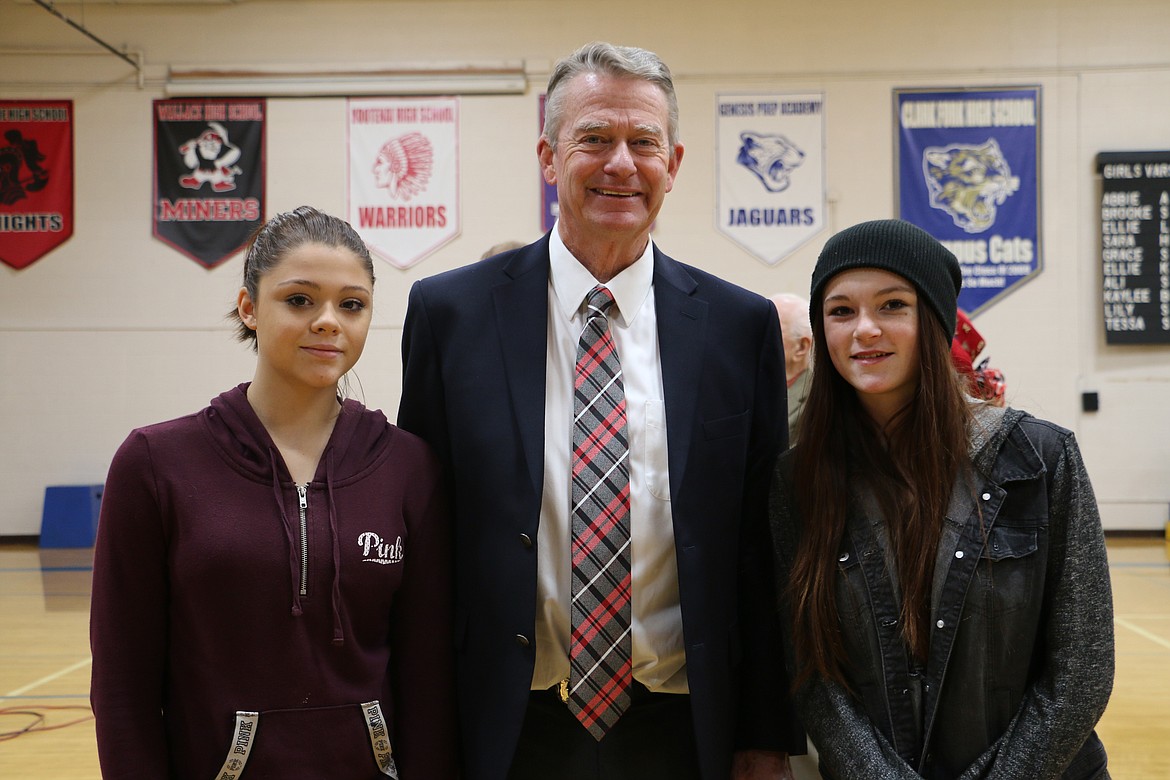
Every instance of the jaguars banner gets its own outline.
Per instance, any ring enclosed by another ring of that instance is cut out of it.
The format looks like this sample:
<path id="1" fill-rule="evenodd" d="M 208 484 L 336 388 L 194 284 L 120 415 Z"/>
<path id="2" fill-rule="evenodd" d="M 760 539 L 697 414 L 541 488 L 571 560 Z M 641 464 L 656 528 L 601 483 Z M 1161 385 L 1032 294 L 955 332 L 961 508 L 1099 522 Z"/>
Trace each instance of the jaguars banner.
<path id="1" fill-rule="evenodd" d="M 153 236 L 210 269 L 242 249 L 253 231 L 262 223 L 265 209 L 265 121 L 266 103 L 264 99 L 154 99 L 154 148 Z"/>
<path id="2" fill-rule="evenodd" d="M 409 268 L 457 236 L 460 232 L 458 138 L 458 99 L 453 97 L 415 98 L 348 99 L 347 103 L 348 153 L 348 219 L 373 252 L 400 269 Z"/>
<path id="3" fill-rule="evenodd" d="M 1042 267 L 1039 184 L 1040 87 L 948 90 L 895 90 L 897 194 L 901 217 L 927 230 L 955 253 L 963 270 L 963 286 L 958 300 L 961 309 L 973 314 L 988 307 L 1006 293 L 1036 275 Z"/>
<path id="4" fill-rule="evenodd" d="M 819 93 L 800 94 L 717 95 L 717 178 L 718 184 L 717 229 L 762 261 L 772 266 L 820 232 L 826 225 L 824 130 L 824 96 Z"/>
<path id="5" fill-rule="evenodd" d="M 73 118 L 72 101 L 20 100 L 0 100 L 0 261 L 18 270 L 28 267 L 72 236 L 74 221 Z"/>

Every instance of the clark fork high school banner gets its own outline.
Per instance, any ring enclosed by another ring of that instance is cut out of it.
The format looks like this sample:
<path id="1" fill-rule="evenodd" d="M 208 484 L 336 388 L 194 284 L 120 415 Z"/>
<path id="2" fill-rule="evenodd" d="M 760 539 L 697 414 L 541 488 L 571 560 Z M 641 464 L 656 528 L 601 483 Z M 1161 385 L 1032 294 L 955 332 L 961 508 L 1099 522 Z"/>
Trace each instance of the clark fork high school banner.
<path id="1" fill-rule="evenodd" d="M 348 219 L 373 252 L 400 269 L 409 268 L 460 234 L 458 134 L 458 99 L 454 97 L 414 98 L 348 99 L 347 104 L 348 171 Z"/>
<path id="2" fill-rule="evenodd" d="M 824 98 L 822 94 L 717 95 L 717 180 L 718 192 L 717 223 L 719 231 L 768 265 L 774 265 L 822 230 L 826 224 L 824 129 Z"/>
<path id="3" fill-rule="evenodd" d="M 896 192 L 901 218 L 923 228 L 953 251 L 962 266 L 963 286 L 958 299 L 959 307 L 972 314 L 984 309 L 1041 271 L 1039 168 L 1040 87 L 965 89 L 937 91 L 907 89 L 894 91 L 896 131 Z"/>
<path id="4" fill-rule="evenodd" d="M 192 99 L 153 100 L 155 172 L 152 222 L 155 237 L 210 269 L 244 248 L 252 232 L 263 222 L 265 207 L 265 123 L 266 103 L 264 99 Z"/>
<path id="5" fill-rule="evenodd" d="M 74 220 L 73 124 L 72 101 L 22 100 L 0 100 L 0 261 L 18 270 L 27 267 L 63 243 L 72 235 Z"/>

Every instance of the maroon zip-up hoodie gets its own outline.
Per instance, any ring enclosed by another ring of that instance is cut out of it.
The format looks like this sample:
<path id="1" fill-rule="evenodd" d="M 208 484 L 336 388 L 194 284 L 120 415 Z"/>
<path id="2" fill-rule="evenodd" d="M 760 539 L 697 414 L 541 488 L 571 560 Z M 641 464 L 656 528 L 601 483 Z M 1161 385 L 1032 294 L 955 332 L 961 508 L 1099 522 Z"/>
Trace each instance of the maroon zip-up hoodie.
<path id="1" fill-rule="evenodd" d="M 312 483 L 294 485 L 280 454 L 248 403 L 244 384 L 219 396 L 199 413 L 133 431 L 113 458 L 103 497 L 95 554 L 91 623 L 93 659 L 92 698 L 103 777 L 196 780 L 292 778 L 439 780 L 456 777 L 452 663 L 450 529 L 436 462 L 423 442 L 355 401 L 345 401 Z"/>

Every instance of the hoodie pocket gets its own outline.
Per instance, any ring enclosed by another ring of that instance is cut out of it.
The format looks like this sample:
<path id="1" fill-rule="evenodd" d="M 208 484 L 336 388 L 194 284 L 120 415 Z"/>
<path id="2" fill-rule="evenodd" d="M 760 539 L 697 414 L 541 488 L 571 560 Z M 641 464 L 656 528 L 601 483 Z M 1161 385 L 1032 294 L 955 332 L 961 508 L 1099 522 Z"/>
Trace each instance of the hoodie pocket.
<path id="1" fill-rule="evenodd" d="M 214 780 L 283 780 L 288 777 L 329 779 L 343 777 L 355 780 L 374 780 L 387 777 L 397 780 L 398 773 L 393 759 L 388 730 L 379 702 L 313 708 L 287 709 L 236 713 L 236 724 L 223 766 Z"/>

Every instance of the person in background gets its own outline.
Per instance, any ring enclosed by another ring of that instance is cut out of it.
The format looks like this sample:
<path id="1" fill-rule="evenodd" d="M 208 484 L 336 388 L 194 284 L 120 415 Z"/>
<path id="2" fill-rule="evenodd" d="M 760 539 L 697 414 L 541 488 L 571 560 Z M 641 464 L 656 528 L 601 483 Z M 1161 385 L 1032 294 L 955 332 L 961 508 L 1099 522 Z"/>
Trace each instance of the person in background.
<path id="1" fill-rule="evenodd" d="M 523 247 L 526 243 L 516 240 L 506 240 L 490 247 L 484 251 L 479 259 L 483 260 L 506 251 Z"/>
<path id="2" fill-rule="evenodd" d="M 787 389 L 787 412 L 789 439 L 789 447 L 795 443 L 799 418 L 805 404 L 811 382 L 811 359 L 812 335 L 808 312 L 808 299 L 792 293 L 780 293 L 771 297 L 779 318 L 783 340 Z"/>
<path id="3" fill-rule="evenodd" d="M 714 780 L 789 777 L 786 752 L 804 752 L 804 734 L 788 709 L 768 555 L 766 500 L 772 464 L 786 443 L 780 329 L 769 301 L 665 255 L 650 238 L 650 229 L 683 161 L 673 84 L 667 66 L 650 51 L 595 42 L 555 64 L 547 89 L 545 126 L 536 149 L 545 180 L 557 186 L 560 215 L 553 230 L 535 243 L 417 282 L 411 290 L 403 335 L 404 380 L 398 423 L 431 443 L 446 469 L 455 517 L 457 675 L 465 779 L 470 780 Z"/>
<path id="4" fill-rule="evenodd" d="M 793 671 L 798 711 L 819 752 L 821 773 L 830 780 L 886 778 L 1011 778 L 1083 780 L 1108 777 L 1106 752 L 1094 729 L 1110 696 L 1114 667 L 1113 624 L 1108 563 L 1099 513 L 1073 433 L 1016 409 L 996 407 L 967 397 L 949 355 L 961 275 L 956 257 L 926 232 L 906 222 L 880 219 L 848 228 L 827 241 L 812 275 L 811 314 L 816 368 L 798 443 L 778 460 L 770 511 L 788 664 Z"/>
<path id="5" fill-rule="evenodd" d="M 200 412 L 133 431 L 115 454 L 105 486 L 95 552 L 91 613 L 92 697 L 100 762 L 104 777 L 185 780 L 244 777 L 446 780 L 457 777 L 452 655 L 449 523 L 437 462 L 422 440 L 391 425 L 381 413 L 339 396 L 339 383 L 364 351 L 373 305 L 374 272 L 366 246 L 346 222 L 304 205 L 273 217 L 257 232 L 244 257 L 243 283 L 234 312 L 240 338 L 257 351 L 254 379 L 220 395 Z"/>

